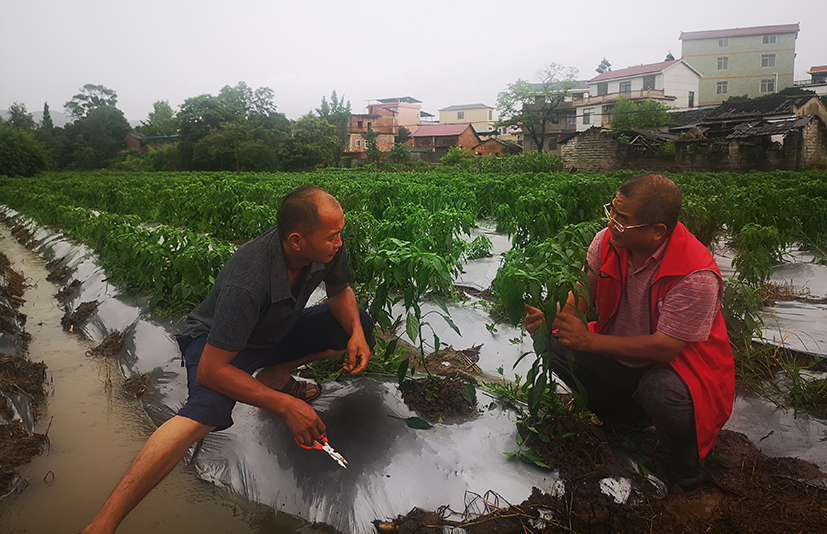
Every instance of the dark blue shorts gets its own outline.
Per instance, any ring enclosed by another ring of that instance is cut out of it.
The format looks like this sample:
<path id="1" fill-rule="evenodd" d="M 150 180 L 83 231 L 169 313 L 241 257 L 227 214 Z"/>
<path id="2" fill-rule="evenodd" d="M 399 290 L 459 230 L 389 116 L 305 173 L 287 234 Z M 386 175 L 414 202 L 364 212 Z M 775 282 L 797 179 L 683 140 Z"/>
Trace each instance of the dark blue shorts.
<path id="1" fill-rule="evenodd" d="M 327 303 L 305 309 L 294 326 L 275 347 L 264 349 L 243 349 L 230 363 L 234 366 L 250 374 L 260 369 L 297 360 L 307 355 L 322 352 L 326 350 L 345 350 L 350 337 L 331 312 Z M 177 340 L 186 363 L 189 396 L 186 404 L 177 414 L 194 420 L 208 426 L 214 426 L 216 431 L 229 428 L 233 423 L 231 414 L 236 401 L 210 389 L 199 385 L 196 380 L 198 366 L 202 352 L 206 344 L 206 336 L 195 338 L 179 335 Z M 364 310 L 360 310 L 362 327 L 369 346 L 373 345 L 373 320 Z"/>

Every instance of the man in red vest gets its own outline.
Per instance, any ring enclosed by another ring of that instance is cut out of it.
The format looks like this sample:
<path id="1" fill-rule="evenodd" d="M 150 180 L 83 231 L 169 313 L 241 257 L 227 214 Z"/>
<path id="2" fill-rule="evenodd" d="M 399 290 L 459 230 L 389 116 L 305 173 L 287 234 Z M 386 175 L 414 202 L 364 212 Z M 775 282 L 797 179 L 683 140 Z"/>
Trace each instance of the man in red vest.
<path id="1" fill-rule="evenodd" d="M 658 435 L 669 451 L 668 480 L 691 492 L 703 483 L 702 459 L 708 454 L 718 434 L 730 416 L 734 399 L 734 362 L 721 310 L 723 285 L 719 269 L 708 250 L 678 221 L 682 196 L 675 182 L 660 174 L 644 174 L 628 180 L 605 208 L 609 224 L 595 236 L 588 253 L 590 296 L 588 301 L 570 294 L 567 303 L 554 320 L 548 346 L 553 356 L 553 372 L 574 391 L 585 391 L 589 407 L 609 428 L 619 431 L 655 425 Z M 525 324 L 533 337 L 543 324 L 543 311 L 527 305 Z M 575 310 L 585 313 L 596 304 L 600 319 L 586 327 Z M 568 364 L 566 348 L 574 352 L 573 367 Z"/>

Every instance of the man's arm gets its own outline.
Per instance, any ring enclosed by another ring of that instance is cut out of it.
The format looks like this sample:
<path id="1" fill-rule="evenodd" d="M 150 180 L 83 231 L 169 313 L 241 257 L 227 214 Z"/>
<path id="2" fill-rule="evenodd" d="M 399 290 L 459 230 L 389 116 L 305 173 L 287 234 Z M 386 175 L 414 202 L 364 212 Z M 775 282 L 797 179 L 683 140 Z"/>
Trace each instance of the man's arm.
<path id="1" fill-rule="evenodd" d="M 344 365 L 344 370 L 350 374 L 360 374 L 365 370 L 371 357 L 370 348 L 367 343 L 361 323 L 359 308 L 353 291 L 349 284 L 339 286 L 327 286 L 328 302 L 331 311 L 334 316 L 350 336 L 347 347 L 348 355 Z"/>
<path id="2" fill-rule="evenodd" d="M 220 349 L 206 343 L 198 368 L 197 380 L 199 384 L 238 401 L 259 407 L 278 414 L 283 417 L 288 427 L 297 439 L 303 443 L 308 443 L 325 433 L 325 426 L 315 411 L 309 404 L 290 395 L 276 391 L 245 372 L 229 364 L 238 353 Z"/>
<path id="3" fill-rule="evenodd" d="M 609 357 L 646 362 L 668 362 L 677 356 L 687 343 L 658 331 L 650 335 L 628 336 L 616 336 L 599 334 L 589 330 L 577 316 L 567 313 L 560 313 L 552 325 L 557 331 L 558 340 L 563 345 L 574 350 L 598 353 Z"/>
<path id="4" fill-rule="evenodd" d="M 525 307 L 525 314 L 524 323 L 528 332 L 532 337 L 545 320 L 544 311 L 526 304 Z M 558 315 L 564 313 L 577 317 L 576 310 L 584 314 L 590 309 L 590 305 L 587 299 L 582 297 L 576 298 L 573 292 L 569 292 L 566 304 L 561 311 L 558 307 Z"/>

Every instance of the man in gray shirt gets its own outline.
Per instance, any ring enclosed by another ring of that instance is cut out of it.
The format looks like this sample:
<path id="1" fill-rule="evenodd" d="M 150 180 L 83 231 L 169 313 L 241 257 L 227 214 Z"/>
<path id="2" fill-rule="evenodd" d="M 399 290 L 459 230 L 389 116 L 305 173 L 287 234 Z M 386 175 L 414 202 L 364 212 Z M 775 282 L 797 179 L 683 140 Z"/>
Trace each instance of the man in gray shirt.
<path id="1" fill-rule="evenodd" d="M 214 430 L 223 430 L 232 425 L 231 410 L 238 401 L 280 414 L 297 440 L 307 445 L 325 433 L 325 425 L 307 402 L 320 394 L 318 386 L 296 381 L 290 373 L 297 367 L 316 360 L 335 357 L 347 352 L 343 370 L 354 375 L 364 371 L 370 358 L 373 322 L 359 307 L 348 283 L 351 275 L 341 237 L 345 219 L 341 206 L 332 196 L 318 188 L 305 185 L 289 194 L 278 209 L 277 226 L 239 248 L 223 268 L 207 298 L 188 316 L 186 329 L 177 339 L 187 364 L 189 396 L 185 407 L 153 433 L 85 533 L 114 531 L 127 514 L 174 468 L 192 444 Z M 323 280 L 329 297 L 326 304 L 305 309 L 309 296 Z"/>

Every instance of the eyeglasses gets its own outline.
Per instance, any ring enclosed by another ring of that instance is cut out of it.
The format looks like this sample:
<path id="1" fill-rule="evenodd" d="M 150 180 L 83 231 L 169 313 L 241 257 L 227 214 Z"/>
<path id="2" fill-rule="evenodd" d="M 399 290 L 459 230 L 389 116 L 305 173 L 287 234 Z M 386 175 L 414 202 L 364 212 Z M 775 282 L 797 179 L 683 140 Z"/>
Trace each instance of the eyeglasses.
<path id="1" fill-rule="evenodd" d="M 604 208 L 605 216 L 614 224 L 615 228 L 618 233 L 622 233 L 630 229 L 640 228 L 648 226 L 651 226 L 651 223 L 641 224 L 628 226 L 621 223 L 616 220 L 611 214 L 614 210 L 612 203 L 608 203 L 603 206 Z"/>

